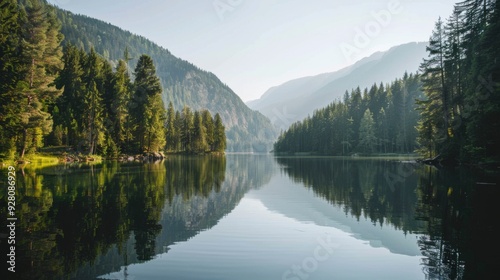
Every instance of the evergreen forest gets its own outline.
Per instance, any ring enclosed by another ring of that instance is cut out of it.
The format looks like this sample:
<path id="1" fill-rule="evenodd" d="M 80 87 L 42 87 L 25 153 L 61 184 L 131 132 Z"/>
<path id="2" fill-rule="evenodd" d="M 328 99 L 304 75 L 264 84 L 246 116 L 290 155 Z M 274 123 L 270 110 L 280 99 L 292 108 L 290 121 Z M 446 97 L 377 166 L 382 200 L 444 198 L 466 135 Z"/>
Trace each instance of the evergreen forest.
<path id="1" fill-rule="evenodd" d="M 414 140 L 417 135 L 414 126 L 419 118 L 419 113 L 415 108 L 415 100 L 423 96 L 420 87 L 420 76 L 413 74 L 405 74 L 403 78 L 395 80 L 390 85 L 378 84 L 373 84 L 370 89 L 366 88 L 363 91 L 358 87 L 350 92 L 346 91 L 342 101 L 333 102 L 323 109 L 316 110 L 312 116 L 291 125 L 291 127 L 280 135 L 275 145 L 275 152 L 296 152 L 332 155 L 350 155 L 354 153 L 368 154 L 379 153 L 409 153 L 418 148 Z"/>
<path id="2" fill-rule="evenodd" d="M 123 57 L 114 65 L 104 56 L 98 54 L 92 46 L 88 52 L 82 47 L 62 43 L 64 39 L 56 8 L 38 0 L 28 1 L 17 1 L 7 0 L 1 2 L 0 52 L 0 156 L 5 159 L 23 158 L 27 154 L 34 153 L 44 146 L 67 146 L 77 153 L 92 155 L 96 154 L 108 157 L 116 157 L 122 153 L 137 154 L 163 151 L 192 153 L 223 152 L 226 148 L 225 126 L 218 112 L 213 118 L 208 110 L 193 110 L 184 104 L 183 112 L 174 111 L 171 101 L 167 110 L 164 103 L 162 83 L 156 72 L 155 63 L 149 55 L 143 54 L 138 58 L 134 70 L 130 71 L 130 54 L 127 46 L 122 50 Z"/>
<path id="3" fill-rule="evenodd" d="M 361 92 L 357 89 L 345 94 L 343 102 L 337 101 L 314 112 L 313 116 L 296 123 L 280 135 L 274 147 L 274 152 L 285 153 L 304 152 L 337 155 L 351 155 L 357 153 L 408 153 L 417 152 L 426 158 L 439 159 L 454 163 L 481 163 L 498 162 L 500 158 L 500 147 L 496 133 L 499 129 L 500 109 L 500 60 L 498 51 L 500 43 L 500 7 L 496 1 L 487 0 L 479 1 L 467 0 L 457 3 L 454 7 L 452 15 L 447 20 L 437 19 L 427 47 L 428 57 L 423 60 L 417 73 L 404 76 L 389 85 L 374 86 Z"/>

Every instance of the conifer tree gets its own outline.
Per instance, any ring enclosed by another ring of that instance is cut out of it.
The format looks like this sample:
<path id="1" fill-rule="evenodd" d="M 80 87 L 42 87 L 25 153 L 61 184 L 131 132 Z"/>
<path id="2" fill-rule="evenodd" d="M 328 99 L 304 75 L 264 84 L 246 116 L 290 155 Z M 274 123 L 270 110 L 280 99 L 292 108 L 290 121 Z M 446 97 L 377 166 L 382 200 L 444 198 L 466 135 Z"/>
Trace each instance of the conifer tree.
<path id="1" fill-rule="evenodd" d="M 72 45 L 67 45 L 64 50 L 63 58 L 64 66 L 55 81 L 56 87 L 59 89 L 63 90 L 62 94 L 56 101 L 56 107 L 59 113 L 54 116 L 55 125 L 63 127 L 65 142 L 66 145 L 77 145 L 83 123 L 84 109 L 81 105 L 81 101 L 84 97 L 85 86 L 82 80 L 83 76 L 83 65 L 87 55 Z"/>
<path id="2" fill-rule="evenodd" d="M 214 125 L 214 121 L 211 114 L 208 110 L 203 110 L 202 113 L 202 118 L 203 124 L 205 131 L 205 136 L 208 147 L 209 150 L 213 150 L 214 140 L 214 129 L 215 129 Z"/>
<path id="3" fill-rule="evenodd" d="M 449 128 L 449 109 L 450 107 L 448 93 L 445 82 L 444 53 L 445 34 L 443 28 L 443 21 L 439 18 L 432 33 L 427 50 L 429 53 L 429 58 L 424 60 L 421 65 L 423 88 L 426 95 L 426 101 L 419 103 L 424 106 L 419 109 L 430 111 L 424 114 L 432 118 L 423 122 L 427 125 L 431 125 L 433 128 L 427 128 L 433 130 L 435 135 L 432 142 L 441 144 L 435 148 L 439 150 L 441 146 L 444 146 L 449 137 L 448 126 Z"/>
<path id="4" fill-rule="evenodd" d="M 85 84 L 85 88 L 82 105 L 83 109 L 82 134 L 83 138 L 81 141 L 80 147 L 85 148 L 81 152 L 87 153 L 91 155 L 95 153 L 98 147 L 104 147 L 106 134 L 104 123 L 106 113 L 103 97 L 105 96 L 106 68 L 110 66 L 106 61 L 97 54 L 93 48 L 92 48 L 84 63 L 84 74 L 82 79 Z"/>
<path id="5" fill-rule="evenodd" d="M 42 137 L 49 134 L 52 129 L 52 119 L 47 107 L 57 98 L 60 93 L 53 85 L 54 80 L 58 72 L 62 67 L 61 57 L 62 53 L 60 44 L 63 38 L 60 32 L 60 24 L 55 15 L 52 7 L 45 5 L 41 0 L 33 0 L 23 6 L 21 11 L 23 15 L 22 19 L 23 25 L 21 26 L 22 38 L 22 60 L 18 67 L 25 70 L 24 82 L 20 89 L 24 96 L 20 111 L 21 126 L 20 149 L 20 157 L 22 158 L 27 151 L 33 151 L 44 144 Z"/>
<path id="6" fill-rule="evenodd" d="M 177 142 L 177 144 L 174 150 L 175 151 L 182 151 L 184 147 L 182 143 L 182 135 L 183 119 L 180 111 L 176 110 L 175 112 L 175 116 L 174 123 L 176 134 L 175 133 L 175 138 Z"/>
<path id="7" fill-rule="evenodd" d="M 373 119 L 373 115 L 369 109 L 366 109 L 360 123 L 359 134 L 360 139 L 359 140 L 359 144 L 364 152 L 371 153 L 374 151 L 374 146 L 376 142 L 375 131 L 375 123 Z"/>
<path id="8" fill-rule="evenodd" d="M 212 149 L 216 152 L 224 152 L 224 151 L 226 147 L 226 143 L 225 128 L 223 124 L 222 120 L 218 112 L 215 116 L 214 125 L 214 149 Z"/>
<path id="9" fill-rule="evenodd" d="M 189 107 L 185 106 L 183 109 L 181 117 L 181 130 L 180 134 L 181 142 L 181 149 L 186 152 L 190 154 L 193 150 L 192 147 L 192 143 L 193 121 L 193 117 L 191 109 Z"/>
<path id="10" fill-rule="evenodd" d="M 152 59 L 147 55 L 141 55 L 135 69 L 134 94 L 130 106 L 130 110 L 133 123 L 135 127 L 133 134 L 135 141 L 135 146 L 139 152 L 150 152 L 157 151 L 163 148 L 165 144 L 165 134 L 164 130 L 165 110 L 161 96 L 162 90 L 160 81 L 156 74 L 156 70 Z"/>
<path id="11" fill-rule="evenodd" d="M 126 150 L 127 141 L 132 138 L 131 131 L 131 123 L 129 115 L 129 102 L 131 94 L 131 82 L 128 73 L 127 65 L 124 60 L 120 60 L 114 73 L 112 83 L 111 100 L 109 116 L 112 126 L 112 137 L 114 141 L 122 150 Z"/>
<path id="12" fill-rule="evenodd" d="M 378 118 L 376 136 L 378 140 L 379 145 L 379 151 L 383 153 L 387 153 L 387 145 L 389 141 L 388 129 L 387 118 L 385 111 L 383 107 L 381 107 L 378 116 Z"/>
<path id="13" fill-rule="evenodd" d="M 146 137 L 146 141 L 145 146 L 143 149 L 147 152 L 156 152 L 160 151 L 164 149 L 166 143 L 165 132 L 165 124 L 166 114 L 164 104 L 160 94 L 156 94 L 148 97 L 148 108 L 145 112 Z"/>
<path id="14" fill-rule="evenodd" d="M 24 69 L 18 66 L 21 62 L 22 49 L 19 44 L 21 36 L 20 11 L 15 0 L 7 0 L 0 3 L 0 100 L 0 157 L 3 153 L 6 158 L 13 158 L 16 152 L 15 139 L 21 129 L 21 125 L 19 117 L 21 110 L 21 105 L 24 98 L 19 90 L 16 90 L 18 83 L 24 78 Z"/>
<path id="15" fill-rule="evenodd" d="M 172 102 L 169 102 L 166 119 L 166 151 L 174 152 L 178 150 L 179 139 L 178 134 L 178 127 L 176 127 L 176 113 L 174 109 L 173 104 Z"/>
<path id="16" fill-rule="evenodd" d="M 206 130 L 203 124 L 203 122 L 201 114 L 198 110 L 194 112 L 193 121 L 192 142 L 192 146 L 194 154 L 195 153 L 203 153 L 208 150 L 208 147 L 206 139 Z"/>

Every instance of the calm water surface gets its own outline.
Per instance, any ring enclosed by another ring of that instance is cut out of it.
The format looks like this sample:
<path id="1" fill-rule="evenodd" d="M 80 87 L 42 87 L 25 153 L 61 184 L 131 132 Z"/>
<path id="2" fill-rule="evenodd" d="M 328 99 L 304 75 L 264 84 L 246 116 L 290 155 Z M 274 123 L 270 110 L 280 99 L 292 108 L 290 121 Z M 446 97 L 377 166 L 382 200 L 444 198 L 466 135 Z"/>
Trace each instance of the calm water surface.
<path id="1" fill-rule="evenodd" d="M 18 170 L 17 188 L 16 273 L 7 279 L 304 279 L 488 279 L 493 270 L 496 253 L 492 246 L 497 239 L 492 227 L 499 214 L 494 205 L 499 193 L 497 186 L 476 183 L 498 183 L 498 175 L 459 169 L 439 170 L 409 162 L 384 159 L 295 157 L 275 157 L 268 155 L 229 155 L 223 157 L 195 157 L 173 156 L 162 162 L 150 163 L 121 163 L 111 162 L 95 165 L 67 165 L 34 170 Z M 6 194 L 2 193 L 0 214 L 2 221 L 6 221 Z M 7 252 L 5 238 L 1 238 L 2 252 Z M 1 181 L 5 182 L 6 171 L 2 170 Z"/>

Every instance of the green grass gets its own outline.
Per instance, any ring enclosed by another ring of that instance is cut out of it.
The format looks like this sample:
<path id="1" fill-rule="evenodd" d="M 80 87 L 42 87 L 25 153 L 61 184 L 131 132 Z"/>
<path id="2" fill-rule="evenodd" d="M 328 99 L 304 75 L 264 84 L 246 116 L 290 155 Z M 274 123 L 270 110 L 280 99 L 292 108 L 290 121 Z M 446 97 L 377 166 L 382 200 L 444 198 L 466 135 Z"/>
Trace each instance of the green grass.
<path id="1" fill-rule="evenodd" d="M 32 168 L 40 168 L 57 165 L 61 163 L 61 161 L 59 157 L 55 155 L 45 154 L 28 154 L 30 155 L 26 155 L 24 160 L 28 162 L 29 163 L 24 163 L 25 167 Z"/>
<path id="2" fill-rule="evenodd" d="M 52 147 L 46 147 L 42 148 L 39 152 L 31 154 L 27 154 L 23 159 L 8 159 L 0 160 L 0 168 L 5 168 L 8 166 L 22 166 L 23 168 L 36 169 L 62 164 L 67 153 L 67 146 L 56 146 Z M 89 164 L 98 163 L 103 162 L 103 157 L 96 155 L 89 156 L 79 155 L 72 155 L 78 157 L 80 161 L 78 162 L 85 162 Z"/>

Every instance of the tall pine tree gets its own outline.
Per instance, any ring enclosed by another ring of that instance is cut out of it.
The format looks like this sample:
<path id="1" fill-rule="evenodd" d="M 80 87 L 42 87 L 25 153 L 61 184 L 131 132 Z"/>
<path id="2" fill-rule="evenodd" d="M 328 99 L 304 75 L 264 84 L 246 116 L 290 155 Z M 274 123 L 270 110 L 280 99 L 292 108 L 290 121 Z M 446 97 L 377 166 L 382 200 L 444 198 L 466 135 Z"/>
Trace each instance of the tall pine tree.
<path id="1" fill-rule="evenodd" d="M 52 85 L 58 72 L 62 67 L 62 50 L 60 44 L 63 38 L 60 32 L 60 24 L 55 15 L 54 8 L 47 5 L 42 0 L 33 0 L 31 1 L 26 1 L 26 5 L 21 5 L 22 23 L 21 29 L 22 35 L 22 60 L 18 67 L 25 70 L 24 80 L 20 89 L 23 95 L 24 102 L 21 103 L 20 113 L 21 123 L 21 136 L 19 139 L 20 157 L 22 158 L 26 152 L 33 152 L 39 147 L 43 146 L 43 137 L 51 132 L 53 121 L 48 109 L 61 92 Z"/>
<path id="2" fill-rule="evenodd" d="M 135 145 L 139 152 L 155 152 L 163 149 L 165 145 L 165 132 L 164 128 L 165 112 L 163 101 L 161 97 L 162 89 L 160 81 L 156 74 L 156 69 L 150 56 L 146 55 L 141 55 L 135 69 L 134 93 L 130 107 L 132 120 L 134 124 L 135 128 L 133 135 L 136 142 Z"/>
<path id="3" fill-rule="evenodd" d="M 226 148 L 226 143 L 225 128 L 223 124 L 222 120 L 218 112 L 215 116 L 214 125 L 214 147 L 213 151 L 218 152 L 223 152 Z"/>
<path id="4" fill-rule="evenodd" d="M 24 104 L 24 98 L 20 90 L 17 89 L 19 82 L 23 79 L 25 70 L 19 66 L 21 63 L 22 49 L 20 45 L 20 41 L 22 36 L 21 23 L 21 12 L 15 0 L 6 0 L 0 2 L 0 157 L 14 158 L 16 153 L 15 140 L 21 130 L 21 121 L 19 118 L 21 111 L 21 104 Z"/>

